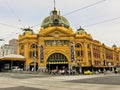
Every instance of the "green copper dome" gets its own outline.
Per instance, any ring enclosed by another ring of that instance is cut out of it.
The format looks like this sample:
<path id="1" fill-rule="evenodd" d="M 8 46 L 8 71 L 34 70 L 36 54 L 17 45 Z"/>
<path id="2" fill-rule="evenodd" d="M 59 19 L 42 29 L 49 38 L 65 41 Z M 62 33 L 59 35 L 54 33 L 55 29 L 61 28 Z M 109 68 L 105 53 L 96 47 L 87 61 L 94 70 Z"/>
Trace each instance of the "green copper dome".
<path id="1" fill-rule="evenodd" d="M 43 28 L 49 27 L 49 25 L 54 26 L 62 26 L 62 25 L 67 28 L 71 26 L 70 25 L 68 21 L 65 17 L 61 16 L 60 17 L 60 12 L 55 9 L 56 10 L 53 10 L 50 14 L 50 16 L 46 17 L 43 21 L 41 25 L 41 27 L 45 27 Z"/>
<path id="2" fill-rule="evenodd" d="M 80 34 L 85 33 L 87 32 L 81 27 L 78 29 L 77 30 L 76 34 Z"/>

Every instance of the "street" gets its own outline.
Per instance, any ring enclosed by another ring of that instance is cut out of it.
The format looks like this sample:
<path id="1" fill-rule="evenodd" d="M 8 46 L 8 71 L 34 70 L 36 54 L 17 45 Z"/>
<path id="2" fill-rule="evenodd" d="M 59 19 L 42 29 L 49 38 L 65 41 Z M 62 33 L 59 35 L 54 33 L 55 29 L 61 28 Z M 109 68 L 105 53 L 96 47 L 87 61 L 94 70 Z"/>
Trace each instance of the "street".
<path id="1" fill-rule="evenodd" d="M 107 90 L 105 89 L 112 90 L 120 90 L 120 75 L 118 74 L 114 74 L 102 75 L 104 74 L 98 75 L 73 75 L 69 76 L 63 75 L 59 76 L 51 75 L 45 75 L 45 76 L 38 74 L 28 74 L 12 73 L 0 73 L 0 90 L 31 90 Z"/>

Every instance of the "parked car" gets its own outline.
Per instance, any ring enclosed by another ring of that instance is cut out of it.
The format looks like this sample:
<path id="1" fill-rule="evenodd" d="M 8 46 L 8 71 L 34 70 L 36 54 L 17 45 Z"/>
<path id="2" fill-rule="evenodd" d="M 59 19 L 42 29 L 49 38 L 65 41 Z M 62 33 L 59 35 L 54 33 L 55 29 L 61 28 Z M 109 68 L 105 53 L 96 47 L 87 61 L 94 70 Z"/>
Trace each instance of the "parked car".
<path id="1" fill-rule="evenodd" d="M 84 75 L 91 75 L 93 73 L 89 70 L 85 71 L 84 70 Z"/>
<path id="2" fill-rule="evenodd" d="M 21 68 L 18 67 L 20 66 L 12 66 L 12 71 L 23 71 L 23 69 Z"/>
<path id="3" fill-rule="evenodd" d="M 116 66 L 115 69 L 115 73 L 120 73 L 120 66 Z"/>

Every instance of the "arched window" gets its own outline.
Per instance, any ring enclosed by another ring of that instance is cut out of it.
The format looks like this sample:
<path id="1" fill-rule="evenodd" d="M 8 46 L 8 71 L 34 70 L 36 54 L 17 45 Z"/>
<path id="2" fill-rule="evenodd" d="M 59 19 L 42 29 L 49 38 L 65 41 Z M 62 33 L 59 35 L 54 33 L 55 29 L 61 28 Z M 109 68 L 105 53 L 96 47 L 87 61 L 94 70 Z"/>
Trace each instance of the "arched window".
<path id="1" fill-rule="evenodd" d="M 76 50 L 76 56 L 79 57 L 83 57 L 84 53 L 83 55 L 83 50 Z"/>
<path id="2" fill-rule="evenodd" d="M 21 45 L 21 50 L 24 50 L 24 45 Z"/>
<path id="3" fill-rule="evenodd" d="M 24 45 L 21 45 L 20 48 L 20 55 L 23 55 L 24 57 Z"/>
<path id="4" fill-rule="evenodd" d="M 37 59 L 38 55 L 38 48 L 37 50 L 38 46 L 36 44 L 32 44 L 31 46 L 30 44 L 30 48 L 29 57 L 31 58 L 36 57 Z"/>
<path id="5" fill-rule="evenodd" d="M 87 44 L 87 48 L 90 49 L 90 44 Z"/>
<path id="6" fill-rule="evenodd" d="M 35 44 L 32 44 L 30 47 L 32 49 L 37 48 L 39 47 Z"/>
<path id="7" fill-rule="evenodd" d="M 78 43 L 74 46 L 77 48 L 82 48 L 82 45 Z"/>

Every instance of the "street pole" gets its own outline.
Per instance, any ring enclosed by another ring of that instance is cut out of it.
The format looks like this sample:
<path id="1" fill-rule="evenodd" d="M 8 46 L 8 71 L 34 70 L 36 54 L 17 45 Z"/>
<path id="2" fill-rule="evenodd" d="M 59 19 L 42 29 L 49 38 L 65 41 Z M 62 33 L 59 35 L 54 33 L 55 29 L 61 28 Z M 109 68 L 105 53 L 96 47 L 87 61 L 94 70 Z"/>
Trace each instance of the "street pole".
<path id="1" fill-rule="evenodd" d="M 50 72 L 50 62 L 48 62 L 49 66 L 49 74 Z"/>
<path id="2" fill-rule="evenodd" d="M 92 74 L 94 71 L 93 67 L 94 69 L 94 67 L 91 63 Z"/>
<path id="3" fill-rule="evenodd" d="M 81 75 L 82 73 L 82 64 L 80 60 L 79 61 L 79 71 Z"/>
<path id="4" fill-rule="evenodd" d="M 104 65 L 103 70 L 104 75 L 106 70 L 105 69 L 106 63 L 104 59 L 103 63 L 103 67 Z"/>
<path id="5" fill-rule="evenodd" d="M 34 71 L 36 74 L 36 57 L 34 57 Z"/>
<path id="6" fill-rule="evenodd" d="M 12 73 L 13 61 L 11 59 L 11 67 L 10 68 Z"/>
<path id="7" fill-rule="evenodd" d="M 80 64 L 79 71 L 81 75 L 82 73 L 82 69 Z"/>
<path id="8" fill-rule="evenodd" d="M 35 43 L 35 47 L 34 58 L 34 71 L 36 74 L 36 63 L 37 59 L 36 61 L 37 55 L 37 45 Z"/>

